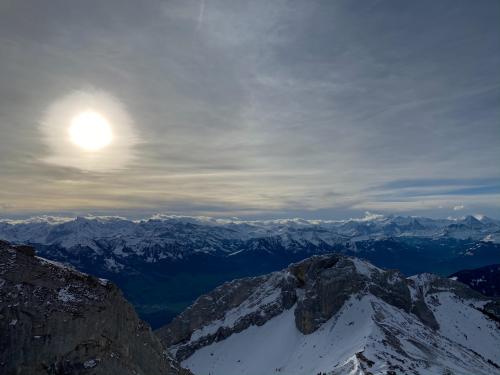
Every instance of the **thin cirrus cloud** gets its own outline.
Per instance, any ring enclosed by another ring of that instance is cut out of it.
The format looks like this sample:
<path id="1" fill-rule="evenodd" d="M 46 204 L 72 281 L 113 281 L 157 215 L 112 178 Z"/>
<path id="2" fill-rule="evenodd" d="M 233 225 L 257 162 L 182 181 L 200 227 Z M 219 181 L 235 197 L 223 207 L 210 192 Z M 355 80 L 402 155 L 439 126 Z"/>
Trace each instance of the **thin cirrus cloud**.
<path id="1" fill-rule="evenodd" d="M 24 1 L 3 3 L 0 10 L 0 128 L 1 213 L 6 215 L 46 212 L 146 213 L 156 211 L 196 214 L 251 217 L 296 216 L 335 218 L 371 211 L 447 216 L 463 204 L 463 213 L 497 214 L 500 207 L 499 172 L 493 161 L 500 160 L 500 106 L 500 81 L 497 68 L 500 64 L 500 3 L 493 1 L 424 1 L 414 2 L 370 1 L 355 3 L 348 1 L 322 2 L 192 0 L 188 1 L 151 1 L 145 5 L 132 1 L 92 1 L 81 3 Z M 88 163 L 72 148 L 59 149 L 43 129 L 53 104 L 88 86 L 105 95 L 126 114 L 122 148 L 109 148 L 98 162 Z"/>
<path id="2" fill-rule="evenodd" d="M 478 195 L 500 194 L 500 179 L 496 178 L 452 179 L 438 179 L 398 180 L 392 181 L 370 189 L 372 191 L 379 191 L 382 193 L 388 193 L 402 197 L 407 196 L 428 196 L 451 195 L 469 195 L 473 196 Z"/>

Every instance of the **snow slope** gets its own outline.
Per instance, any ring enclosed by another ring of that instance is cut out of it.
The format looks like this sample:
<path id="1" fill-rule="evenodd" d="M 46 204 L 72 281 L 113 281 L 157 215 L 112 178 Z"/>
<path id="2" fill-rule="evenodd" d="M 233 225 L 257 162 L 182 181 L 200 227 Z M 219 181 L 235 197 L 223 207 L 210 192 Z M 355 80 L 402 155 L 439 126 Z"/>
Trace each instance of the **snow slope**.
<path id="1" fill-rule="evenodd" d="M 280 372 L 288 375 L 313 374 L 330 371 L 333 365 L 339 365 L 349 361 L 353 353 L 362 351 L 373 328 L 369 319 L 370 305 L 366 298 L 356 303 L 349 302 L 338 317 L 333 318 L 318 330 L 309 335 L 304 335 L 295 328 L 294 308 L 290 309 L 270 320 L 263 326 L 252 326 L 241 333 L 235 334 L 226 339 L 203 348 L 183 362 L 183 366 L 190 369 L 197 375 L 214 374 L 224 375 L 253 374 L 273 374 Z M 356 324 L 356 331 L 350 328 Z"/>
<path id="2" fill-rule="evenodd" d="M 294 375 L 325 373 L 340 374 L 365 374 L 368 370 L 373 374 L 387 374 L 388 369 L 403 374 L 414 372 L 423 375 L 441 374 L 448 370 L 457 375 L 485 375 L 500 374 L 497 370 L 486 362 L 500 358 L 500 333 L 494 322 L 483 319 L 477 311 L 470 308 L 463 310 L 450 301 L 448 296 L 439 296 L 442 304 L 438 310 L 438 320 L 442 327 L 437 333 L 426 327 L 410 314 L 405 313 L 372 296 L 356 297 L 351 298 L 339 313 L 310 335 L 304 335 L 295 328 L 294 309 L 288 310 L 259 327 L 253 326 L 224 340 L 202 348 L 181 364 L 197 375 L 251 375 L 256 374 L 267 375 L 279 373 Z M 395 333 L 403 355 L 386 343 L 385 329 Z M 484 358 L 473 353 L 481 353 Z M 369 360 L 374 362 L 370 367 Z"/>

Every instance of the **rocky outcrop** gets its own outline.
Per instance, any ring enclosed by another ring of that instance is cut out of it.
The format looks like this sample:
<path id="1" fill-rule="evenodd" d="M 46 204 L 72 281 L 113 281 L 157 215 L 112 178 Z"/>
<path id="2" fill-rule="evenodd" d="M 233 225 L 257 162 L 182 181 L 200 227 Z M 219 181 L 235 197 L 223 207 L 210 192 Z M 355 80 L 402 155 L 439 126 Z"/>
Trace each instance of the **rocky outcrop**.
<path id="1" fill-rule="evenodd" d="M 337 312 L 351 295 L 360 291 L 363 287 L 363 282 L 362 275 L 353 272 L 354 265 L 346 258 L 338 256 L 331 256 L 329 257 L 313 257 L 296 265 L 292 265 L 289 269 L 291 273 L 300 282 L 302 292 L 302 297 L 298 301 L 295 313 L 295 320 L 297 328 L 304 334 L 308 334 L 313 332 L 322 324 Z"/>
<path id="2" fill-rule="evenodd" d="M 312 333 L 339 311 L 346 301 L 353 295 L 363 292 L 368 292 L 394 306 L 410 312 L 413 305 L 407 283 L 404 277 L 398 271 L 384 271 L 358 259 L 337 255 L 327 255 L 325 256 L 316 256 L 294 265 L 290 266 L 289 270 L 300 282 L 303 292 L 295 310 L 296 324 L 299 331 L 305 334 Z"/>
<path id="3" fill-rule="evenodd" d="M 163 375 L 186 374 L 166 353 L 148 325 L 139 319 L 131 305 L 125 300 L 117 287 L 105 280 L 98 279 L 35 256 L 33 249 L 26 246 L 13 246 L 0 240 L 0 374 L 15 375 L 50 374 L 57 375 L 74 374 L 119 375 L 126 374 Z"/>

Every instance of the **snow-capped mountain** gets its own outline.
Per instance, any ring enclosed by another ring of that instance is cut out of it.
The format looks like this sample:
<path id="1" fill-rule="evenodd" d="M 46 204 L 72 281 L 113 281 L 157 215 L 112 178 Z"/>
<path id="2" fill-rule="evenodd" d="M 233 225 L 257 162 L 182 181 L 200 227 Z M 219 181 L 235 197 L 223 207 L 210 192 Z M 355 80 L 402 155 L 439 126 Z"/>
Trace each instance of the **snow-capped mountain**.
<path id="1" fill-rule="evenodd" d="M 165 324 L 202 294 L 226 281 L 242 277 L 259 275 L 275 271 L 315 254 L 340 253 L 366 258 L 378 266 L 399 269 L 407 275 L 423 272 L 436 272 L 445 276 L 464 268 L 477 267 L 500 262 L 500 246 L 493 237 L 500 229 L 498 221 L 484 217 L 440 220 L 418 217 L 368 215 L 364 218 L 339 221 L 306 220 L 300 219 L 256 221 L 226 220 L 203 217 L 185 217 L 157 215 L 148 219 L 134 221 L 119 217 L 40 217 L 27 220 L 0 220 L 0 237 L 15 243 L 25 243 L 33 245 L 40 256 L 71 265 L 83 272 L 110 279 L 122 288 L 141 316 L 155 328 Z"/>
<path id="2" fill-rule="evenodd" d="M 486 217 L 477 218 L 470 216 L 460 219 L 447 219 L 439 220 L 426 218 L 372 215 L 366 218 L 340 221 L 307 220 L 299 219 L 256 221 L 224 220 L 202 217 L 184 217 L 157 215 L 149 219 L 134 221 L 118 217 L 84 217 L 70 218 L 40 217 L 22 221 L 18 220 L 0 220 L 0 238 L 13 242 L 35 244 L 56 247 L 69 253 L 92 252 L 97 256 L 104 256 L 110 270 L 119 271 L 123 266 L 123 260 L 130 256 L 138 256 L 146 262 L 156 262 L 163 259 L 179 259 L 197 253 L 207 253 L 227 256 L 242 251 L 248 251 L 262 246 L 267 242 L 292 252 L 307 249 L 316 252 L 323 250 L 331 251 L 340 244 L 370 239 L 381 239 L 395 237 L 447 238 L 495 241 L 500 227 L 500 222 Z"/>
<path id="3" fill-rule="evenodd" d="M 280 271 L 259 277 L 236 280 L 225 284 L 200 298 L 167 326 L 157 331 L 164 344 L 172 354 L 196 375 L 216 374 L 221 375 L 255 374 L 266 375 L 281 373 L 289 375 L 326 374 L 330 375 L 407 374 L 433 375 L 438 374 L 487 375 L 500 374 L 500 302 L 485 297 L 459 282 L 429 274 L 422 274 L 407 278 L 397 271 L 385 271 L 357 258 L 334 255 L 315 256 Z"/>

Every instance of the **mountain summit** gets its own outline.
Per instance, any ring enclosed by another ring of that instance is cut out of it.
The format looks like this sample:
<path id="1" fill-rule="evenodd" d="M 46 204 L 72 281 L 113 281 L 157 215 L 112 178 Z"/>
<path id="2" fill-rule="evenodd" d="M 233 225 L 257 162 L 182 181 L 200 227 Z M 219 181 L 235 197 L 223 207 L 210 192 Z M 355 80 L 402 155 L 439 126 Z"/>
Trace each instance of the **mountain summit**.
<path id="1" fill-rule="evenodd" d="M 360 259 L 339 255 L 314 256 L 280 271 L 259 277 L 240 279 L 224 284 L 202 297 L 158 333 L 169 352 L 197 375 L 215 374 L 220 375 L 254 374 L 265 375 L 280 373 L 289 375 L 324 374 L 429 374 L 500 374 L 500 303 L 485 297 L 459 282 L 429 274 L 422 274 L 407 278 L 397 271 L 380 269 Z"/>

